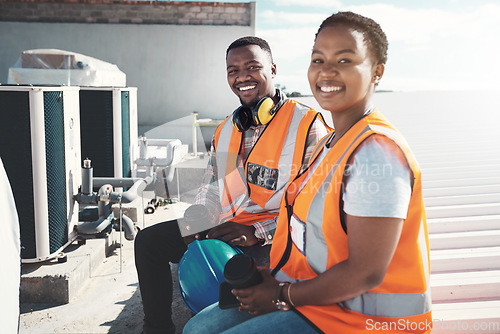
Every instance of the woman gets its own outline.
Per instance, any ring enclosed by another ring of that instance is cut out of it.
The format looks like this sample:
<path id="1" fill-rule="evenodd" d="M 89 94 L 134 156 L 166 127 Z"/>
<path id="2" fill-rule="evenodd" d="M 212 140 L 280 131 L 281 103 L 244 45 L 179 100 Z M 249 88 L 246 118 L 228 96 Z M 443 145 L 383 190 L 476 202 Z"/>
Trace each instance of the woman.
<path id="1" fill-rule="evenodd" d="M 331 112 L 335 131 L 322 139 L 312 157 L 309 168 L 290 183 L 282 201 L 280 219 L 271 251 L 271 274 L 262 268 L 263 283 L 254 287 L 233 291 L 240 302 L 239 310 L 219 310 L 215 304 L 196 315 L 185 327 L 185 333 L 205 332 L 220 333 L 255 333 L 267 330 L 304 333 L 317 331 L 331 333 L 430 333 L 432 325 L 429 277 L 429 247 L 419 168 L 406 143 L 402 137 L 372 104 L 372 97 L 376 86 L 383 75 L 387 56 L 387 39 L 380 26 L 371 19 L 349 12 L 340 12 L 329 17 L 320 26 L 313 47 L 308 77 L 313 94 L 322 108 Z"/>

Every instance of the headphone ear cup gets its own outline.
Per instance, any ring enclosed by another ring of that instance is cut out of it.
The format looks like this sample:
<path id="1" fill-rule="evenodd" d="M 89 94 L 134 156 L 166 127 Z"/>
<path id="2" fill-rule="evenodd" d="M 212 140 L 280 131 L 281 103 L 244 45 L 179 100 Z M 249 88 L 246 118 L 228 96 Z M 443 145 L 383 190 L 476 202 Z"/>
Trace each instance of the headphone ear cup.
<path id="1" fill-rule="evenodd" d="M 236 109 L 233 113 L 232 121 L 233 125 L 238 131 L 243 132 L 249 129 L 252 123 L 251 116 L 251 112 L 248 107 L 241 106 L 240 107 Z"/>
<path id="2" fill-rule="evenodd" d="M 262 99 L 254 108 L 252 111 L 252 115 L 254 124 L 258 125 L 262 125 L 266 124 L 270 122 L 274 116 L 274 102 L 271 98 L 267 97 Z"/>

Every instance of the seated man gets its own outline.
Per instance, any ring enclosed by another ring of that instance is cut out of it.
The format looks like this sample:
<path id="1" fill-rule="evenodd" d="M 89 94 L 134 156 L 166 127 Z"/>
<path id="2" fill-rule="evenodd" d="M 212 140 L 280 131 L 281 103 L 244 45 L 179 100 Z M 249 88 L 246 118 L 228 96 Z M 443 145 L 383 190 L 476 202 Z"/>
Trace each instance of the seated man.
<path id="1" fill-rule="evenodd" d="M 329 131 L 319 112 L 288 98 L 274 87 L 273 80 L 276 74 L 276 66 L 273 62 L 271 51 L 266 41 L 256 37 L 243 37 L 233 42 L 227 49 L 226 58 L 228 83 L 233 92 L 239 97 L 241 104 L 217 129 L 212 142 L 209 161 L 204 180 L 195 199 L 195 204 L 205 206 L 208 212 L 206 226 L 216 226 L 195 238 L 217 238 L 240 248 L 244 252 L 256 258 L 260 265 L 269 264 L 269 252 L 276 226 L 278 212 L 285 185 L 301 171 L 305 169 L 311 152 L 318 141 Z M 144 333 L 175 333 L 175 328 L 171 318 L 172 281 L 169 263 L 178 263 L 194 237 L 183 240 L 176 220 L 157 224 L 142 230 L 137 236 L 135 242 L 135 258 L 144 310 Z"/>

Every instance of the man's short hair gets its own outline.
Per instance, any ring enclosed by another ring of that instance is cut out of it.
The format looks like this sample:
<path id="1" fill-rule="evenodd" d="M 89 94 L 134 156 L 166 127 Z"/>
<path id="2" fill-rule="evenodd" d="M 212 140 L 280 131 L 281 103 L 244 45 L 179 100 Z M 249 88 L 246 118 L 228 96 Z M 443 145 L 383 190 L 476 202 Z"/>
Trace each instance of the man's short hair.
<path id="1" fill-rule="evenodd" d="M 272 63 L 273 63 L 273 59 L 271 50 L 269 44 L 265 40 L 258 37 L 252 36 L 245 36 L 247 37 L 242 37 L 236 40 L 230 44 L 226 52 L 226 59 L 230 50 L 234 49 L 235 48 L 250 45 L 256 45 L 260 47 L 261 49 L 267 53 L 271 62 Z"/>

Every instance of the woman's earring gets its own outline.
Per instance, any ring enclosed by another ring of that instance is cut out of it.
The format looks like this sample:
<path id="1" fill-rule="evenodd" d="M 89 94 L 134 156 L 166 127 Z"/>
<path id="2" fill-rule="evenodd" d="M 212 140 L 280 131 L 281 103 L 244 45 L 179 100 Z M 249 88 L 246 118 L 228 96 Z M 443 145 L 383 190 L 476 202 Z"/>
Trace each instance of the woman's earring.
<path id="1" fill-rule="evenodd" d="M 378 82 L 379 84 L 380 78 L 379 76 L 375 76 L 374 78 L 374 82 L 377 86 Z"/>

